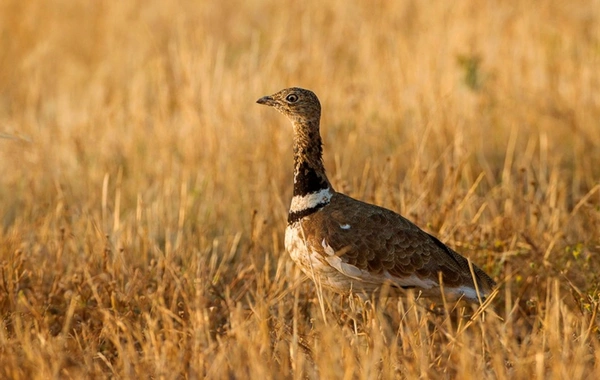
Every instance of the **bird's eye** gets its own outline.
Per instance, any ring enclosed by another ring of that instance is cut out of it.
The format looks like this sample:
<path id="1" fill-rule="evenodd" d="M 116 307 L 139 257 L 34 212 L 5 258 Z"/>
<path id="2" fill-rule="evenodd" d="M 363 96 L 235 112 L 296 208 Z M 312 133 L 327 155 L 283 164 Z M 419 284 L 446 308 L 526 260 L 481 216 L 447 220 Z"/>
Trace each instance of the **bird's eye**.
<path id="1" fill-rule="evenodd" d="M 292 103 L 296 102 L 298 100 L 298 96 L 295 94 L 291 94 L 287 96 L 286 99 L 287 102 Z"/>

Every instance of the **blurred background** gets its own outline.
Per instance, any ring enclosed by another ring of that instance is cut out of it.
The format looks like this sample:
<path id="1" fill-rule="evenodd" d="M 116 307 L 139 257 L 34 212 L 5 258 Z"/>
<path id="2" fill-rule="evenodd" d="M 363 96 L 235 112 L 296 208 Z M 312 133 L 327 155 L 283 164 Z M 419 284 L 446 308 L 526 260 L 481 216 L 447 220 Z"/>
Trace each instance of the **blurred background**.
<path id="1" fill-rule="evenodd" d="M 223 263 L 217 277 L 206 280 L 236 294 L 242 304 L 248 293 L 268 297 L 301 277 L 283 250 L 283 234 L 292 187 L 291 127 L 282 115 L 254 103 L 258 98 L 292 85 L 312 89 L 323 105 L 322 125 L 326 167 L 335 188 L 357 198 L 396 210 L 479 264 L 503 286 L 497 302 L 511 309 L 521 302 L 524 314 L 533 313 L 555 278 L 563 290 L 575 294 L 567 303 L 586 310 L 598 293 L 600 231 L 600 1 L 481 2 L 467 1 L 218 1 L 39 1 L 3 0 L 0 9 L 0 259 L 13 264 L 17 252 L 31 260 L 20 264 L 27 275 L 15 277 L 12 289 L 31 289 L 42 309 L 47 297 L 63 297 L 66 290 L 56 291 L 58 280 L 75 274 L 108 272 L 124 287 L 135 270 L 152 274 L 151 266 L 166 257 L 180 263 L 183 273 L 196 273 L 201 263 Z M 19 309 L 8 294 L 0 300 L 10 311 Z"/>
<path id="2" fill-rule="evenodd" d="M 257 98 L 293 85 L 315 90 L 323 104 L 322 134 L 324 138 L 326 166 L 338 190 L 413 215 L 422 226 L 431 223 L 434 231 L 472 218 L 479 211 L 482 222 L 502 218 L 493 231 L 501 241 L 519 233 L 531 233 L 542 254 L 563 253 L 563 246 L 580 242 L 597 252 L 599 194 L 589 194 L 600 178 L 600 15 L 593 3 L 529 2 L 514 1 L 504 4 L 440 1 L 425 5 L 417 2 L 313 1 L 283 3 L 266 1 L 234 2 L 160 1 L 3 1 L 1 7 L 2 56 L 0 60 L 0 200 L 4 231 L 47 218 L 48 211 L 68 212 L 50 223 L 60 224 L 60 218 L 92 217 L 103 232 L 120 234 L 137 215 L 158 212 L 147 223 L 179 218 L 178 199 L 182 183 L 187 191 L 185 227 L 210 237 L 249 231 L 253 209 L 282 229 L 291 192 L 291 129 L 284 118 L 255 104 Z M 570 214 L 586 193 L 597 209 L 591 208 L 592 220 L 583 218 L 588 206 Z M 478 197 L 468 199 L 460 215 L 445 215 L 471 189 Z M 115 190 L 118 186 L 120 200 L 115 206 Z"/>

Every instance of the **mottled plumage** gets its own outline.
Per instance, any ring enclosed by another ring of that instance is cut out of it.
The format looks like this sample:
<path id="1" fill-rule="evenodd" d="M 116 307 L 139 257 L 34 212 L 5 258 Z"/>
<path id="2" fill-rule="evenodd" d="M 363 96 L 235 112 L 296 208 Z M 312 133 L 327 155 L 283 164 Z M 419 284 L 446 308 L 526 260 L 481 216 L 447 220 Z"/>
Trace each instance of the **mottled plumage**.
<path id="1" fill-rule="evenodd" d="M 285 245 L 292 258 L 308 276 L 322 285 L 342 293 L 351 292 L 369 294 L 379 289 L 385 282 L 397 289 L 414 289 L 428 297 L 440 297 L 439 273 L 441 273 L 446 297 L 453 299 L 464 298 L 470 300 L 478 299 L 468 261 L 463 257 L 400 215 L 390 210 L 359 201 L 335 191 L 327 178 L 322 160 L 322 144 L 319 129 L 321 108 L 318 98 L 310 91 L 298 88 L 290 88 L 260 99 L 258 103 L 272 106 L 288 117 L 293 126 L 294 138 L 294 190 L 286 232 Z M 484 271 L 473 265 L 479 296 L 484 299 L 496 284 Z"/>

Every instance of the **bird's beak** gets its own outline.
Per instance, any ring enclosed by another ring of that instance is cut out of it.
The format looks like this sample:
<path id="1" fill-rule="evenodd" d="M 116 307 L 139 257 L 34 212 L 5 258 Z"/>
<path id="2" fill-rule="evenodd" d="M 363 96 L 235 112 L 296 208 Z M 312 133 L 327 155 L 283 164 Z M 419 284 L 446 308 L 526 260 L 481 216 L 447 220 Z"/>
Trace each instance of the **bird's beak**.
<path id="1" fill-rule="evenodd" d="M 259 104 L 262 104 L 270 106 L 273 106 L 274 104 L 274 99 L 270 96 L 265 96 L 257 100 L 258 105 Z"/>

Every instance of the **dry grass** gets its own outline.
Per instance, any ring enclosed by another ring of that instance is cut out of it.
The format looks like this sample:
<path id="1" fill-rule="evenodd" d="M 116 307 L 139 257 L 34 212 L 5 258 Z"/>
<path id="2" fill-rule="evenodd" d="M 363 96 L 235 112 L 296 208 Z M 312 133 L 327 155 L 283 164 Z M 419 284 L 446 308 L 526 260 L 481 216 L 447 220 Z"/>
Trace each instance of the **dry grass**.
<path id="1" fill-rule="evenodd" d="M 18 379 L 79 378 L 416 378 L 505 379 L 558 378 L 579 379 L 600 377 L 599 301 L 600 241 L 600 7 L 599 1 L 426 2 L 314 1 L 191 2 L 128 1 L 6 0 L 0 3 L 0 311 L 0 377 Z M 326 163 L 334 185 L 349 194 L 400 211 L 485 268 L 502 285 L 486 316 L 463 317 L 472 310 L 452 310 L 444 317 L 427 312 L 424 302 L 387 300 L 374 307 L 326 293 L 327 321 L 322 317 L 312 284 L 304 280 L 284 251 L 282 238 L 291 190 L 291 130 L 282 116 L 253 104 L 257 98 L 293 84 L 312 89 L 322 98 Z"/>

